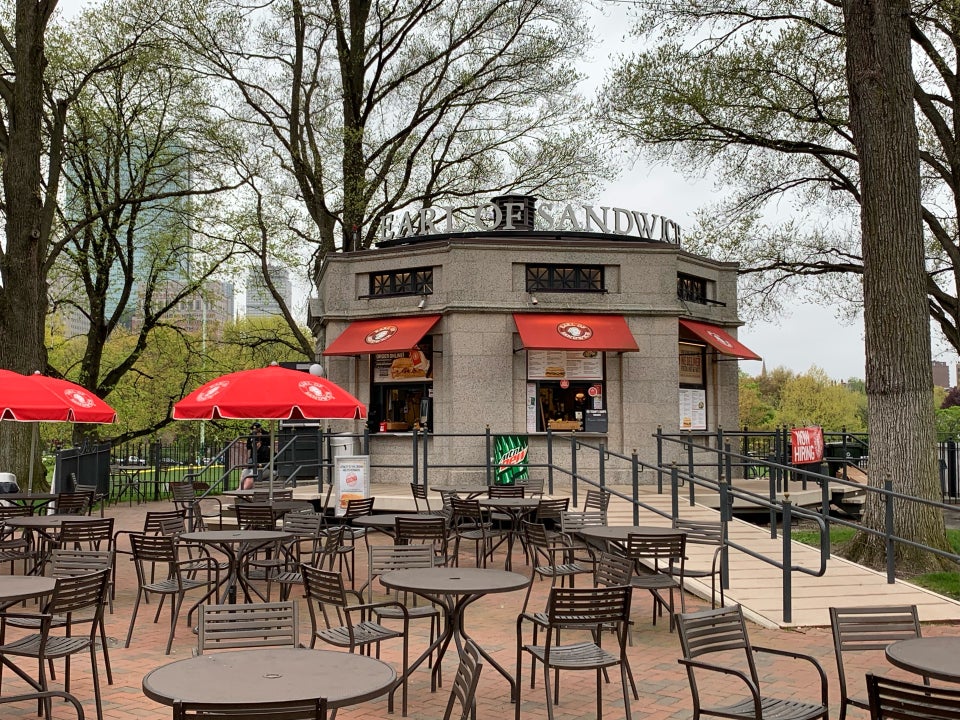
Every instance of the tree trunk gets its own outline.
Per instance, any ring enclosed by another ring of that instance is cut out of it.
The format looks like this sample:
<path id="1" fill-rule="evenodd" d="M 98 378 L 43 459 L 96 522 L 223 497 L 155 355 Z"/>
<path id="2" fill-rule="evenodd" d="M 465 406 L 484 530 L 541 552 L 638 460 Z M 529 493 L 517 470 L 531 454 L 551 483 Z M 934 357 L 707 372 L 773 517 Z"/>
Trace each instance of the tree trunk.
<path id="1" fill-rule="evenodd" d="M 861 225 L 862 232 L 866 377 L 870 434 L 870 485 L 881 488 L 890 480 L 895 491 L 935 500 L 940 498 L 936 464 L 929 322 L 920 193 L 918 137 L 914 114 L 909 17 L 910 9 L 907 0 L 845 0 L 843 7 L 847 43 L 846 58 L 853 137 L 859 159 L 862 196 Z M 901 537 L 939 548 L 948 548 L 941 510 L 912 502 L 895 503 L 894 533 Z M 884 538 L 860 533 L 846 550 L 853 559 L 876 565 L 884 564 Z M 940 567 L 937 557 L 897 543 L 898 570 L 910 574 Z M 865 524 L 876 530 L 884 530 L 884 511 L 882 499 L 871 496 L 865 510 Z"/>
<path id="2" fill-rule="evenodd" d="M 2 129 L 6 143 L 2 172 L 6 227 L 6 246 L 2 255 L 0 299 L 0 367 L 27 373 L 46 370 L 45 322 L 47 309 L 47 280 L 45 270 L 49 225 L 46 215 L 52 210 L 43 202 L 50 197 L 49 189 L 44 187 L 42 171 L 43 141 L 43 78 L 46 65 L 44 38 L 48 20 L 56 1 L 16 0 L 15 45 L 11 53 L 14 75 L 4 97 L 6 126 Z M 15 473 L 20 484 L 25 487 L 30 461 L 29 455 L 31 426 L 3 422 L 0 426 L 0 468 Z"/>

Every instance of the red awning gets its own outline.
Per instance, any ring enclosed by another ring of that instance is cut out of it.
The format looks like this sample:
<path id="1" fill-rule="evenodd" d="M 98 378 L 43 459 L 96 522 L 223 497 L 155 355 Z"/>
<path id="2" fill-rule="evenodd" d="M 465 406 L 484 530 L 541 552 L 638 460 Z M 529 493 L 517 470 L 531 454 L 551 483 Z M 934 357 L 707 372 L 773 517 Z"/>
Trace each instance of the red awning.
<path id="1" fill-rule="evenodd" d="M 680 318 L 679 322 L 681 327 L 686 329 L 711 346 L 720 353 L 744 359 L 761 360 L 762 358 L 745 346 L 723 329 L 716 325 Z"/>
<path id="2" fill-rule="evenodd" d="M 515 313 L 514 317 L 523 345 L 527 349 L 544 350 L 590 350 L 619 352 L 639 350 L 623 315 L 613 315 Z"/>
<path id="3" fill-rule="evenodd" d="M 440 315 L 418 315 L 416 316 L 372 319 L 352 322 L 324 351 L 322 355 L 359 355 L 408 351 L 418 344 L 424 336 L 440 318 Z"/>

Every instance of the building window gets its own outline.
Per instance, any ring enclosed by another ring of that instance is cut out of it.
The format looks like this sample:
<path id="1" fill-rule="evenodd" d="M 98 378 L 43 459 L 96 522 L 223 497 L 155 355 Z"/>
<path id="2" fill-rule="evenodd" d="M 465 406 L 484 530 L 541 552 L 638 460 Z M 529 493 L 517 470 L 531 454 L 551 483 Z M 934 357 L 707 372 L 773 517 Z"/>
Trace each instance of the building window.
<path id="1" fill-rule="evenodd" d="M 408 351 L 372 355 L 372 385 L 371 400 L 368 410 L 368 426 L 372 431 L 405 432 L 415 429 L 428 430 L 432 427 L 432 381 L 433 377 L 432 358 L 433 337 L 425 336 L 418 345 Z"/>
<path id="2" fill-rule="evenodd" d="M 710 305 L 725 306 L 727 303 L 720 302 L 709 297 L 711 282 L 705 279 L 690 275 L 679 273 L 677 277 L 677 295 L 680 300 L 705 305 Z"/>
<path id="3" fill-rule="evenodd" d="M 432 294 L 433 278 L 433 268 L 416 268 L 414 269 L 400 270 L 374 274 L 370 274 L 370 296 L 423 295 Z"/>
<path id="4" fill-rule="evenodd" d="M 526 292 L 604 292 L 604 277 L 603 266 L 561 265 L 549 264 L 545 265 L 526 265 Z"/>
<path id="5" fill-rule="evenodd" d="M 679 299 L 704 305 L 707 298 L 707 281 L 703 279 L 683 274 L 679 274 L 677 278 L 677 293 Z"/>
<path id="6" fill-rule="evenodd" d="M 605 405 L 604 354 L 596 351 L 528 350 L 527 354 L 528 416 L 528 432 L 544 432 L 548 429 L 565 432 L 591 430 L 590 421 L 599 416 L 605 417 Z"/>

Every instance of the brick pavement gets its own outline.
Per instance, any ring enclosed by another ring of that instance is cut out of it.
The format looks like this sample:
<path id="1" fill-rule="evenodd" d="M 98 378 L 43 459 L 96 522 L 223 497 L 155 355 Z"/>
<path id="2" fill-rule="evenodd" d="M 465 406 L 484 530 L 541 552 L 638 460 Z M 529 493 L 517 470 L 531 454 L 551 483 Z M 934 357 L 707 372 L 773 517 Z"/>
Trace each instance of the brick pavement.
<path id="1" fill-rule="evenodd" d="M 167 606 L 158 625 L 152 622 L 156 604 L 141 608 L 130 649 L 122 648 L 135 591 L 135 575 L 131 564 L 121 557 L 118 567 L 116 611 L 105 616 L 115 683 L 108 687 L 102 672 L 104 717 L 110 720 L 138 718 L 170 718 L 170 710 L 145 698 L 140 690 L 143 674 L 172 660 L 189 656 L 196 639 L 181 617 L 171 656 L 165 656 Z M 641 697 L 630 704 L 634 717 L 650 720 L 684 720 L 692 715 L 689 689 L 684 672 L 676 662 L 680 644 L 665 619 L 652 626 L 650 594 L 637 592 L 634 597 L 634 630 L 629 655 Z M 515 620 L 522 604 L 524 591 L 486 597 L 471 605 L 466 616 L 467 630 L 505 667 L 513 673 L 516 662 Z M 838 715 L 838 691 L 829 628 L 774 630 L 750 625 L 751 638 L 754 643 L 806 652 L 819 659 L 829 675 L 833 718 Z M 595 683 L 593 672 L 568 672 L 561 675 L 560 703 L 555 709 L 556 720 L 587 720 L 596 716 Z M 444 665 L 444 688 L 431 694 L 427 669 L 417 671 L 410 680 L 410 719 L 423 720 L 442 718 L 456 664 L 448 657 Z M 810 699 L 814 680 L 811 673 L 778 659 L 759 668 L 768 693 Z M 482 673 L 478 690 L 478 718 L 505 720 L 513 715 L 505 680 L 489 666 Z M 541 674 L 535 688 L 530 690 L 529 661 L 524 663 L 521 714 L 523 720 L 547 717 Z M 88 717 L 96 717 L 87 658 L 76 656 L 72 665 L 71 689 L 83 703 Z M 166 508 L 170 503 L 154 503 L 147 505 L 110 508 L 119 529 L 140 529 L 146 508 Z M 848 677 L 861 678 L 868 668 L 896 674 L 879 653 L 866 653 L 848 660 Z M 344 720 L 387 717 L 386 698 L 339 710 L 338 717 Z M 618 682 L 602 686 L 605 718 L 625 717 Z M 36 717 L 34 704 L 0 706 L 2 719 Z M 3 676 L 2 695 L 25 691 L 25 685 L 8 670 Z M 426 644 L 426 628 L 416 622 L 410 651 L 414 658 Z M 542 607 L 550 584 L 536 580 L 530 607 Z M 926 635 L 960 634 L 957 625 L 925 625 Z M 385 643 L 381 657 L 388 662 L 399 662 L 399 650 Z M 73 714 L 65 705 L 54 703 L 54 718 L 70 718 Z M 687 610 L 706 607 L 702 601 L 687 594 Z M 302 639 L 308 639 L 309 620 L 304 606 Z M 359 574 L 366 577 L 362 551 L 357 553 Z M 62 663 L 57 663 L 56 689 L 62 687 Z M 710 692 L 720 695 L 727 690 L 722 679 Z M 865 718 L 867 713 L 851 710 L 850 719 Z M 525 569 L 517 549 L 515 570 Z"/>

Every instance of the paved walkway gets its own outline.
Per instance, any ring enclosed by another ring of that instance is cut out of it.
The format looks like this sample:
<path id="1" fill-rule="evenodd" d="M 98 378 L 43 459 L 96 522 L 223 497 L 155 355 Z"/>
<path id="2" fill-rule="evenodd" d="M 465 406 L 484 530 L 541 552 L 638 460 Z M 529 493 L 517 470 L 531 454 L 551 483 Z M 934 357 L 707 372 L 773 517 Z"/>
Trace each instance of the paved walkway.
<path id="1" fill-rule="evenodd" d="M 158 624 L 152 623 L 156 604 L 141 608 L 130 648 L 122 648 L 135 592 L 135 577 L 131 564 L 122 559 L 118 567 L 116 610 L 106 618 L 115 683 L 108 687 L 102 675 L 105 719 L 171 718 L 171 710 L 145 698 L 140 688 L 143 674 L 174 659 L 188 657 L 197 640 L 181 617 L 171 656 L 163 655 L 167 629 L 167 605 Z M 664 618 L 652 625 L 652 605 L 649 594 L 637 592 L 634 596 L 632 644 L 628 652 L 640 689 L 640 700 L 630 702 L 634 717 L 646 720 L 686 720 L 692 716 L 689 687 L 684 672 L 677 663 L 679 644 Z M 516 667 L 516 620 L 525 591 L 487 597 L 472 605 L 466 615 L 466 628 L 512 673 Z M 829 675 L 833 717 L 837 717 L 838 686 L 829 629 L 820 626 L 777 628 L 751 624 L 751 638 L 756 645 L 787 647 L 817 657 Z M 560 705 L 556 707 L 555 720 L 590 720 L 596 717 L 594 673 L 563 673 Z M 456 664 L 449 660 L 444 664 L 444 684 L 440 691 L 431 694 L 427 670 L 416 672 L 411 679 L 409 716 L 415 720 L 439 720 L 443 714 Z M 760 666 L 767 693 L 788 697 L 811 698 L 812 677 L 808 671 L 781 659 Z M 478 692 L 478 718 L 505 720 L 513 714 L 505 681 L 488 667 L 481 676 Z M 547 718 L 541 676 L 531 691 L 528 662 L 524 664 L 521 720 Z M 95 717 L 89 665 L 84 657 L 76 657 L 72 664 L 71 688 L 84 704 L 88 718 Z M 151 503 L 130 508 L 125 505 L 108 510 L 116 519 L 118 529 L 140 529 L 146 509 L 168 508 L 170 503 Z M 848 665 L 848 675 L 859 680 L 867 669 L 910 677 L 889 667 L 881 652 L 863 653 Z M 380 719 L 388 717 L 384 698 L 338 711 L 340 720 Z M 618 684 L 603 685 L 604 716 L 613 719 L 625 717 Z M 2 706 L 2 719 L 36 717 L 36 705 Z M 926 624 L 924 635 L 960 635 L 960 623 Z M 9 671 L 3 676 L 2 695 L 25 691 L 24 684 Z M 549 582 L 535 581 L 530 607 L 543 608 Z M 415 656 L 426 644 L 426 629 L 418 625 L 412 634 L 411 653 Z M 830 602 L 846 605 L 861 604 L 872 599 L 845 591 Z M 736 575 L 730 601 L 739 600 L 751 581 Z M 381 658 L 395 664 L 401 659 L 396 644 L 386 643 Z M 706 607 L 704 601 L 687 593 L 686 602 L 688 612 Z M 706 692 L 724 696 L 730 693 L 727 678 Z M 308 614 L 303 606 L 301 640 L 309 640 Z M 54 703 L 55 718 L 73 717 L 68 707 Z M 528 572 L 518 548 L 513 560 L 516 570 Z M 359 577 L 366 577 L 364 554 L 357 552 Z M 62 663 L 58 663 L 54 688 L 63 687 Z M 850 720 L 865 720 L 867 714 L 851 710 Z M 465 564 L 471 564 L 468 549 L 463 554 Z M 615 506 L 612 517 L 617 518 L 621 508 Z"/>

